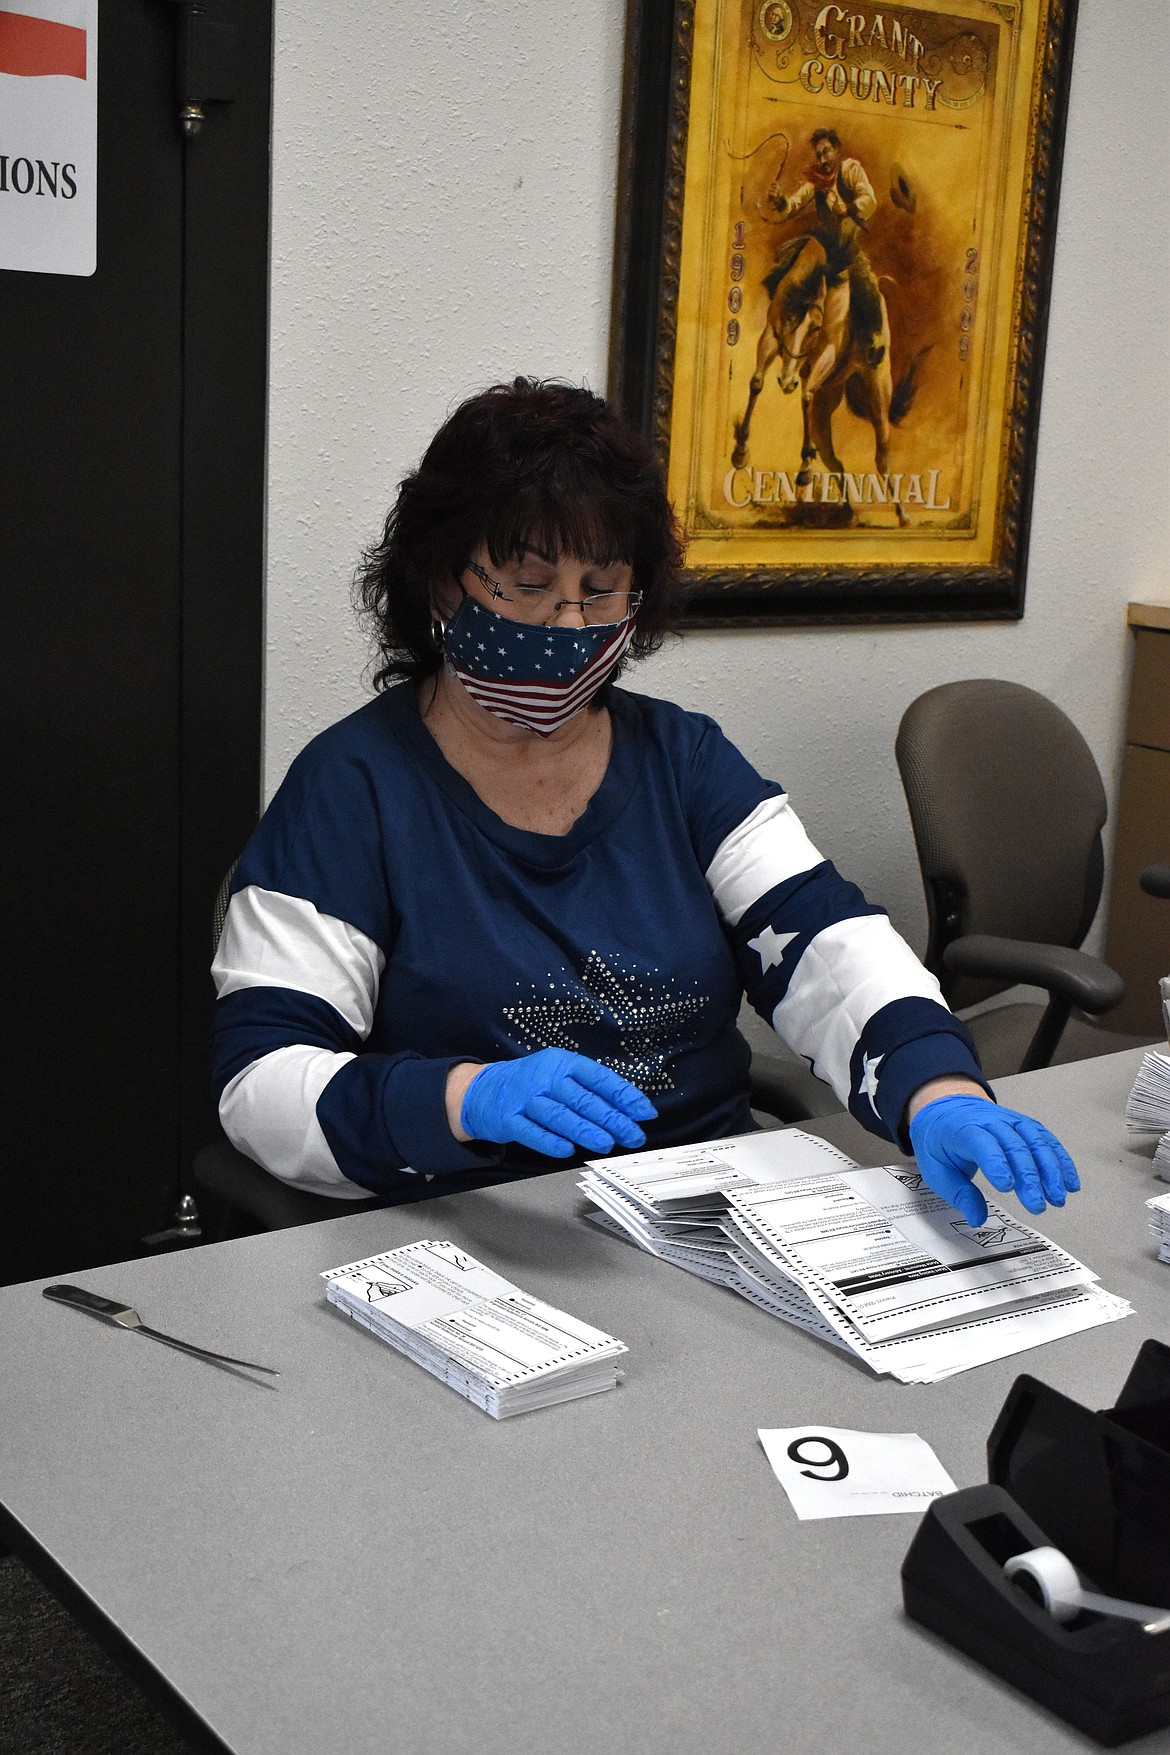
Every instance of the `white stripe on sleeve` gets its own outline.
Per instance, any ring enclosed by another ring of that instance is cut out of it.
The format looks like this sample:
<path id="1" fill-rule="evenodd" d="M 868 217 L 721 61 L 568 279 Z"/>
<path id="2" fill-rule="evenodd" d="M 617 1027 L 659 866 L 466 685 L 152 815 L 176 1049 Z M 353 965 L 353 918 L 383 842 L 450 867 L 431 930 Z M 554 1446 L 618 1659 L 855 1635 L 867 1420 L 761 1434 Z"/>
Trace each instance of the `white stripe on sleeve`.
<path id="1" fill-rule="evenodd" d="M 232 896 L 212 969 L 219 998 L 253 986 L 282 987 L 319 997 L 329 1003 L 362 1038 L 369 1036 L 386 956 L 372 939 L 341 919 L 321 913 L 307 900 L 251 885 Z"/>
<path id="2" fill-rule="evenodd" d="M 706 872 L 706 880 L 722 919 L 734 927 L 755 902 L 777 885 L 822 863 L 824 858 L 812 843 L 784 793 L 762 801 L 720 844 Z"/>
<path id="3" fill-rule="evenodd" d="M 347 1053 L 335 1053 L 298 1043 L 277 1049 L 250 1064 L 226 1085 L 219 1101 L 219 1117 L 230 1142 L 284 1182 L 343 1199 L 368 1199 L 371 1191 L 346 1178 L 334 1158 L 317 1119 L 316 1106 L 320 1095 L 340 1067 L 357 1057 Z"/>
<path id="4" fill-rule="evenodd" d="M 773 1012 L 772 1023 L 778 1034 L 799 1053 L 812 1058 L 815 1074 L 828 1081 L 844 1103 L 850 1095 L 850 1060 L 866 1022 L 887 1004 L 903 998 L 922 997 L 945 1006 L 938 983 L 884 916 L 874 915 L 843 920 L 827 927 L 807 945 L 785 994 Z"/>

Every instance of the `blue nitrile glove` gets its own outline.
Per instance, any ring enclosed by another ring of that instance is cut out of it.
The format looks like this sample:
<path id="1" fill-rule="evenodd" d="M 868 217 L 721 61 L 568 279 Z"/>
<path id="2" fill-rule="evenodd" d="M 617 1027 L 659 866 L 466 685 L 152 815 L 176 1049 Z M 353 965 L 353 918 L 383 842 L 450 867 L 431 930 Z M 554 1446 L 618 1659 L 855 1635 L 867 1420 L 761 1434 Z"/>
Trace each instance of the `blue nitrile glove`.
<path id="1" fill-rule="evenodd" d="M 601 1155 L 612 1153 L 616 1145 L 632 1148 L 644 1145 L 646 1137 L 635 1121 L 653 1118 L 657 1112 L 647 1097 L 635 1086 L 591 1058 L 551 1046 L 515 1060 L 491 1063 L 475 1076 L 464 1094 L 460 1122 L 471 1138 L 501 1143 L 516 1142 L 548 1156 L 569 1157 L 577 1145 Z"/>
<path id="2" fill-rule="evenodd" d="M 1045 1211 L 1046 1202 L 1062 1207 L 1067 1193 L 1081 1187 L 1074 1164 L 1060 1142 L 1038 1121 L 984 1099 L 955 1093 L 926 1103 L 909 1124 L 910 1139 L 922 1178 L 934 1192 L 952 1204 L 972 1227 L 981 1226 L 988 1216 L 985 1198 L 971 1180 L 980 1169 L 994 1188 L 1004 1193 L 1014 1190 L 1022 1205 L 1034 1215 Z"/>

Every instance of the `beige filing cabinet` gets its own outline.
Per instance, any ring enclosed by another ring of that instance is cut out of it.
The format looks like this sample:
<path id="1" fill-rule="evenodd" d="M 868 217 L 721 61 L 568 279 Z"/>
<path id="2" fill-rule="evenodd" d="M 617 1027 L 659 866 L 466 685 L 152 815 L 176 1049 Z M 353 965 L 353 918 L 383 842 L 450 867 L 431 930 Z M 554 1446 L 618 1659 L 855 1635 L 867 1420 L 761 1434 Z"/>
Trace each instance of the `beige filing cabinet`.
<path id="1" fill-rule="evenodd" d="M 1170 900 L 1152 898 L 1139 889 L 1138 874 L 1148 864 L 1170 862 L 1170 604 L 1129 604 L 1128 617 L 1135 641 L 1121 785 L 1116 817 L 1115 842 L 1105 958 L 1125 979 L 1128 994 L 1122 1007 L 1108 1016 L 1109 1027 L 1153 1036 L 1164 1034 L 1157 982 L 1170 972 Z"/>

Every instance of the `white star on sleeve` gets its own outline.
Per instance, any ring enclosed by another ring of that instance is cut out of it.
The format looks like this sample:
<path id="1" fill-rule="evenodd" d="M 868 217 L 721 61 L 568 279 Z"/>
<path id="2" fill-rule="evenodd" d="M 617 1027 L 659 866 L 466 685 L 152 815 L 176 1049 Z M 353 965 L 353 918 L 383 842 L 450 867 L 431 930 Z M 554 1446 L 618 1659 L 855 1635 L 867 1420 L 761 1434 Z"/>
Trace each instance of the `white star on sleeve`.
<path id="1" fill-rule="evenodd" d="M 879 1114 L 876 1099 L 878 1084 L 877 1071 L 885 1055 L 880 1055 L 873 1057 L 864 1054 L 858 1086 L 858 1096 L 868 1097 L 875 1114 Z"/>
<path id="2" fill-rule="evenodd" d="M 782 934 L 777 933 L 772 926 L 768 925 L 759 936 L 748 941 L 749 947 L 757 952 L 760 957 L 763 974 L 767 974 L 771 967 L 780 966 L 784 950 L 798 935 L 793 932 Z"/>

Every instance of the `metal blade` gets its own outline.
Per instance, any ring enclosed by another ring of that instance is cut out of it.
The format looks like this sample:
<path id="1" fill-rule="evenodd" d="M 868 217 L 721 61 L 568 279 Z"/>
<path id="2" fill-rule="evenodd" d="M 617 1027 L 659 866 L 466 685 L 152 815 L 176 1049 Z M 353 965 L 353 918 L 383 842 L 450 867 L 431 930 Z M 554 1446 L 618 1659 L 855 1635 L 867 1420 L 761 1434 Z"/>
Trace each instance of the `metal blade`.
<path id="1" fill-rule="evenodd" d="M 162 1333 L 140 1322 L 134 1332 L 140 1334 L 181 1351 L 213 1362 L 217 1362 L 262 1372 L 271 1375 L 280 1375 L 276 1369 L 215 1352 L 177 1339 Z"/>
<path id="2" fill-rule="evenodd" d="M 280 1375 L 276 1369 L 224 1355 L 171 1337 L 144 1324 L 135 1309 L 72 1285 L 55 1285 L 42 1289 L 45 1298 L 80 1309 L 102 1321 L 112 1323 L 197 1357 L 271 1375 Z"/>

